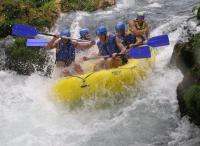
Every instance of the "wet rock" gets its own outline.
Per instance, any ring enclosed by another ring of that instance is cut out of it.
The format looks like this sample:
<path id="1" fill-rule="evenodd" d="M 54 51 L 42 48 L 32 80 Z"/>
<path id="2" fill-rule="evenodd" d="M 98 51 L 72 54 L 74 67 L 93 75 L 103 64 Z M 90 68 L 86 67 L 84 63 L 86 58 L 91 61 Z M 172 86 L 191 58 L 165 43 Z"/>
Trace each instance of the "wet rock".
<path id="1" fill-rule="evenodd" d="M 186 89 L 185 90 L 181 84 L 180 83 L 177 89 L 177 95 L 179 106 L 180 111 L 182 116 L 188 115 L 189 116 L 191 121 L 198 125 L 200 125 L 200 85 L 195 85 L 195 84 L 190 86 Z"/>
<path id="2" fill-rule="evenodd" d="M 116 1 L 114 0 L 100 0 L 99 2 L 98 9 L 101 9 L 99 8 L 104 9 L 111 6 L 116 4 Z"/>
<path id="3" fill-rule="evenodd" d="M 5 69 L 6 57 L 7 59 L 5 52 L 6 47 L 9 47 L 13 45 L 14 43 L 14 38 L 11 36 L 7 36 L 7 37 L 1 40 L 0 41 L 0 70 Z"/>
<path id="4" fill-rule="evenodd" d="M 197 13 L 197 19 L 200 20 L 200 8 L 199 6 Z"/>
<path id="5" fill-rule="evenodd" d="M 188 42 L 180 42 L 175 45 L 174 51 L 172 56 L 171 63 L 176 65 L 182 72 L 184 76 L 183 80 L 179 85 L 177 89 L 177 98 L 179 103 L 181 114 L 182 116 L 187 115 L 186 114 L 190 116 L 191 120 L 192 121 L 198 125 L 200 125 L 200 33 L 195 34 L 192 38 L 190 38 Z"/>

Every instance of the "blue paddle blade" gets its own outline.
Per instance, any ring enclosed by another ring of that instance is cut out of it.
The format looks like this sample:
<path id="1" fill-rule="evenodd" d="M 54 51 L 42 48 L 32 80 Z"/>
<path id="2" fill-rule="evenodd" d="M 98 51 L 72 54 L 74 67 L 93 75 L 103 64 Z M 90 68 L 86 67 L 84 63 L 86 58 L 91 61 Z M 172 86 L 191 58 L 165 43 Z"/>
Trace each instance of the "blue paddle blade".
<path id="1" fill-rule="evenodd" d="M 38 46 L 43 47 L 47 45 L 49 41 L 48 40 L 40 39 L 27 39 L 26 46 L 33 47 L 33 46 L 38 47 L 36 46 L 40 47 Z"/>
<path id="2" fill-rule="evenodd" d="M 29 37 L 33 37 L 37 35 L 38 33 L 37 29 L 33 28 L 35 27 L 28 26 L 21 24 L 14 24 L 12 28 L 12 35 L 15 36 Z"/>
<path id="3" fill-rule="evenodd" d="M 161 35 L 159 36 L 153 37 L 148 40 L 146 44 L 152 47 L 156 47 L 165 46 L 171 44 L 169 43 L 169 39 L 168 35 Z"/>
<path id="4" fill-rule="evenodd" d="M 138 47 L 130 49 L 128 52 L 128 56 L 131 58 L 139 59 L 146 58 L 150 58 L 151 56 L 151 52 L 149 47 L 147 46 L 141 46 L 143 47 Z"/>

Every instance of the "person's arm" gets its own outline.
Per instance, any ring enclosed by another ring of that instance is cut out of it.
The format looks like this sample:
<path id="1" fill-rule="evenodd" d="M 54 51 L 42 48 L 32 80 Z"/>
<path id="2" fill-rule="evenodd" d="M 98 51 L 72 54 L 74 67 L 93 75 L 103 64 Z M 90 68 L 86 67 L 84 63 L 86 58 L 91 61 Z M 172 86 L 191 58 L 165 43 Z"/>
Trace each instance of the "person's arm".
<path id="1" fill-rule="evenodd" d="M 57 44 L 56 41 L 58 40 L 59 36 L 54 36 L 52 40 L 47 44 L 46 48 L 49 49 L 57 48 Z"/>
<path id="2" fill-rule="evenodd" d="M 87 43 L 82 43 L 75 41 L 73 41 L 73 43 L 75 47 L 75 48 L 82 49 L 86 49 L 90 48 L 97 43 L 94 42 L 96 41 L 90 41 Z"/>
<path id="3" fill-rule="evenodd" d="M 145 21 L 146 26 L 145 30 L 146 28 L 146 33 L 145 33 L 147 38 L 149 38 L 150 34 L 150 27 Z"/>
<path id="4" fill-rule="evenodd" d="M 128 47 L 129 48 L 131 48 L 142 45 L 143 43 L 142 38 L 140 37 L 136 37 L 135 39 L 135 43 L 134 44 L 130 44 Z"/>
<path id="5" fill-rule="evenodd" d="M 117 46 L 120 50 L 120 53 L 118 54 L 125 54 L 126 53 L 126 49 L 119 38 L 117 36 L 115 40 Z M 112 56 L 114 59 L 117 55 L 117 53 L 113 53 Z"/>
<path id="6" fill-rule="evenodd" d="M 88 57 L 84 56 L 83 59 L 83 61 L 86 61 L 92 59 L 90 58 L 94 59 L 92 58 L 97 59 L 103 58 L 102 57 L 100 53 L 100 51 L 97 52 L 99 53 L 92 56 L 93 57 Z"/>

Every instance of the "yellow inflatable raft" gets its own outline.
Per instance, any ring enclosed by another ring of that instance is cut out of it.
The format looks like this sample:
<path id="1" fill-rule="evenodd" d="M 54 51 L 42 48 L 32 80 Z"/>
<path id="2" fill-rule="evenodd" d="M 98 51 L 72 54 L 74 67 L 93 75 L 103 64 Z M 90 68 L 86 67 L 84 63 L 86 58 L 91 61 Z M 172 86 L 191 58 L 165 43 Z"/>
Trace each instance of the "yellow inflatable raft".
<path id="1" fill-rule="evenodd" d="M 151 49 L 151 58 L 137 59 L 129 59 L 128 64 L 125 65 L 115 69 L 105 70 L 90 73 L 78 76 L 70 77 L 63 78 L 57 81 L 53 87 L 52 92 L 53 90 L 53 95 L 59 100 L 65 102 L 72 102 L 85 98 L 103 97 L 107 95 L 108 93 L 111 94 L 119 93 L 123 91 L 127 86 L 135 86 L 138 82 L 139 81 L 145 79 L 151 69 L 151 68 L 154 63 L 155 58 L 155 54 L 154 49 Z"/>

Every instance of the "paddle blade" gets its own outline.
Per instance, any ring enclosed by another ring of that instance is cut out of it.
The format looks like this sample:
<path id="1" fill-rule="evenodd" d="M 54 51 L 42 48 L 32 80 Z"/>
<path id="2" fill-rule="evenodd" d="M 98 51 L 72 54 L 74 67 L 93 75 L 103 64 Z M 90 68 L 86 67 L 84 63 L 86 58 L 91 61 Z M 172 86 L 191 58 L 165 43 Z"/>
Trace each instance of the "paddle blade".
<path id="1" fill-rule="evenodd" d="M 48 40 L 40 39 L 27 39 L 26 46 L 27 46 L 31 47 L 29 46 L 34 47 L 32 46 L 38 47 L 36 46 L 40 47 L 43 47 L 47 45 L 49 41 Z"/>
<path id="2" fill-rule="evenodd" d="M 151 52 L 149 47 L 147 46 L 141 46 L 143 47 L 138 47 L 130 49 L 128 52 L 128 56 L 132 58 L 139 59 L 146 58 L 150 58 L 151 56 Z"/>
<path id="3" fill-rule="evenodd" d="M 33 37 L 37 35 L 38 33 L 37 29 L 36 29 L 33 27 L 21 24 L 14 24 L 12 28 L 12 35 L 15 36 L 29 37 Z"/>
<path id="4" fill-rule="evenodd" d="M 161 35 L 159 36 L 153 37 L 148 40 L 146 44 L 152 47 L 156 47 L 165 46 L 171 44 L 169 43 L 169 39 L 168 35 Z"/>

